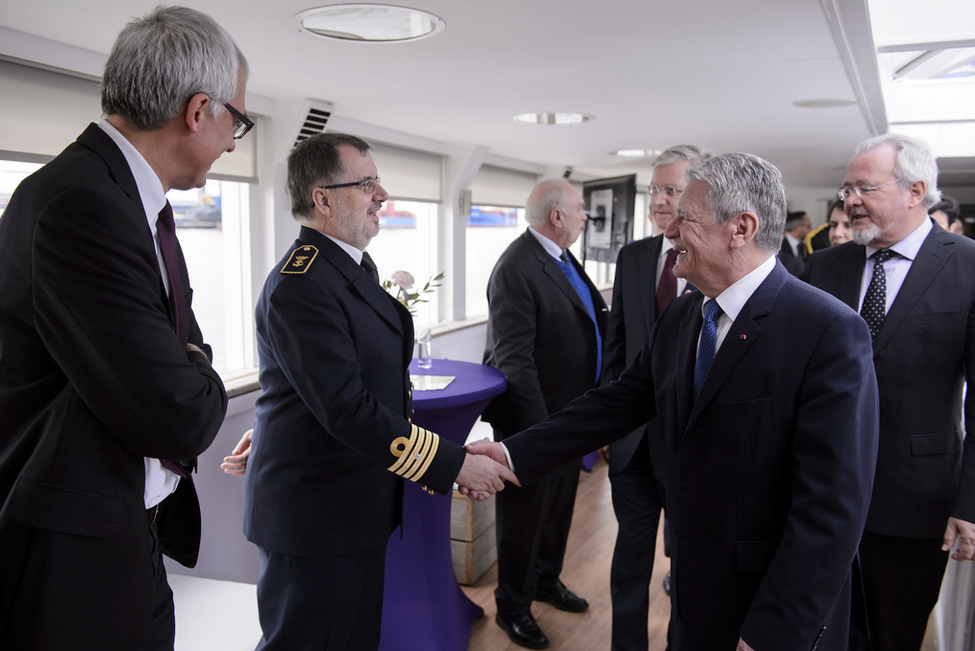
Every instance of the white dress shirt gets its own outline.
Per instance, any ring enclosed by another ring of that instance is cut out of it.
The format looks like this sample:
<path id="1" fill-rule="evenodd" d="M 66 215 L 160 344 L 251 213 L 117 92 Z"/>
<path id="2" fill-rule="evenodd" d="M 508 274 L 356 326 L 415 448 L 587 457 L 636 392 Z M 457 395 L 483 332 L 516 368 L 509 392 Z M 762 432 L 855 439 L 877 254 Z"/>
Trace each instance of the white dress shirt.
<path id="1" fill-rule="evenodd" d="M 891 257 L 883 264 L 886 280 L 886 299 L 885 314 L 888 312 L 908 273 L 925 239 L 933 228 L 932 220 L 927 217 L 917 228 L 900 241 L 888 248 L 898 254 Z M 875 260 L 870 257 L 879 250 L 866 245 L 865 254 L 867 259 L 862 278 L 858 307 L 858 312 L 862 305 L 867 289 L 872 278 L 875 265 Z"/>

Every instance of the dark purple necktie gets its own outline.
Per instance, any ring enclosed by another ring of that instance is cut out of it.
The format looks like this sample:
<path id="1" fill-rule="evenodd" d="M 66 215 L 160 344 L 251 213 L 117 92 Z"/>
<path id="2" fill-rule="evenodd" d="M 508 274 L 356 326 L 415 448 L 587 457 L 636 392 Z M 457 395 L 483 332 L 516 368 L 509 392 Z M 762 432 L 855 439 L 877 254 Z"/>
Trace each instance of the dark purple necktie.
<path id="1" fill-rule="evenodd" d="M 180 278 L 177 253 L 178 245 L 176 236 L 174 219 L 171 204 L 167 201 L 165 207 L 160 211 L 157 226 L 160 248 L 169 281 L 169 297 L 174 323 L 174 328 L 181 343 L 185 346 L 188 341 L 189 332 L 188 311 L 185 303 L 184 294 Z"/>
<path id="2" fill-rule="evenodd" d="M 672 248 L 668 253 L 666 257 L 664 266 L 661 272 L 660 278 L 655 297 L 656 307 L 657 318 L 669 302 L 676 297 L 677 291 L 677 280 L 673 272 L 673 268 L 678 254 L 677 250 Z"/>
<path id="3" fill-rule="evenodd" d="M 184 347 L 187 343 L 189 334 L 188 317 L 178 266 L 177 243 L 173 213 L 171 205 L 167 200 L 165 207 L 160 211 L 157 226 L 159 237 L 160 248 L 169 281 L 169 298 L 177 336 Z M 186 471 L 174 461 L 165 459 L 159 459 L 164 467 L 182 478 L 188 477 Z"/>

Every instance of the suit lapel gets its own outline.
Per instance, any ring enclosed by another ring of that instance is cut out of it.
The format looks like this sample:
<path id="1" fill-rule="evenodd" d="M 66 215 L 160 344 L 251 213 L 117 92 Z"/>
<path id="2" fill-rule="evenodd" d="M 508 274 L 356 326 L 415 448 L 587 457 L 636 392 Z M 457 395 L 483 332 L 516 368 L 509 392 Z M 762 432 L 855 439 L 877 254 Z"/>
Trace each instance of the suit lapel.
<path id="1" fill-rule="evenodd" d="M 655 237 L 652 243 L 646 250 L 645 255 L 639 257 L 637 261 L 638 269 L 640 300 L 636 302 L 642 306 L 647 332 L 652 332 L 656 317 L 655 313 L 656 297 L 656 269 L 662 247 L 663 235 Z"/>
<path id="2" fill-rule="evenodd" d="M 866 263 L 865 247 L 861 245 L 855 245 L 848 248 L 844 255 L 839 259 L 840 269 L 838 276 L 839 282 L 837 297 L 855 311 L 858 312 L 862 279 Z"/>
<path id="3" fill-rule="evenodd" d="M 578 293 L 572 285 L 559 265 L 552 256 L 548 254 L 531 233 L 526 232 L 521 236 L 527 239 L 529 245 L 542 266 L 543 271 L 556 285 L 563 294 L 579 309 L 589 318 L 589 312 Z M 570 261 L 575 264 L 574 256 L 569 252 Z"/>
<path id="4" fill-rule="evenodd" d="M 155 250 L 155 245 L 145 212 L 145 208 L 134 176 L 125 157 L 112 138 L 96 124 L 91 123 L 77 139 L 78 143 L 92 150 L 105 162 L 112 179 L 129 198 L 144 230 L 147 244 L 152 252 L 153 267 L 157 277 L 160 297 L 170 320 L 174 319 L 168 293 L 161 274 Z M 178 245 L 178 257 L 180 261 L 179 275 L 184 289 L 184 296 L 178 298 L 184 301 L 188 311 L 190 306 L 185 299 L 185 294 L 190 286 L 188 277 L 185 271 L 185 263 L 181 247 Z"/>
<path id="5" fill-rule="evenodd" d="M 777 262 L 772 271 L 746 302 L 729 330 L 715 356 L 714 360 L 693 407 L 688 423 L 692 423 L 708 404 L 738 365 L 744 355 L 758 340 L 762 332 L 758 322 L 762 318 L 771 313 L 774 302 L 789 275 L 780 262 Z"/>
<path id="6" fill-rule="evenodd" d="M 878 354 L 889 341 L 920 298 L 932 283 L 952 255 L 951 251 L 946 245 L 951 242 L 942 242 L 936 229 L 932 229 L 922 244 L 898 293 L 873 343 L 874 355 Z"/>
<path id="7" fill-rule="evenodd" d="M 78 142 L 95 152 L 105 163 L 108 167 L 112 178 L 132 201 L 141 215 L 145 213 L 138 187 L 133 175 L 124 156 L 110 136 L 92 122 L 77 139 Z M 148 223 L 146 223 L 146 229 L 148 234 Z"/>
<path id="8" fill-rule="evenodd" d="M 697 344 L 703 323 L 702 307 L 703 299 L 703 294 L 694 298 L 692 305 L 684 319 L 678 335 L 676 382 L 678 383 L 677 397 L 678 407 L 678 423 L 681 436 L 686 432 L 694 405 L 693 390 L 693 373 L 696 360 Z"/>

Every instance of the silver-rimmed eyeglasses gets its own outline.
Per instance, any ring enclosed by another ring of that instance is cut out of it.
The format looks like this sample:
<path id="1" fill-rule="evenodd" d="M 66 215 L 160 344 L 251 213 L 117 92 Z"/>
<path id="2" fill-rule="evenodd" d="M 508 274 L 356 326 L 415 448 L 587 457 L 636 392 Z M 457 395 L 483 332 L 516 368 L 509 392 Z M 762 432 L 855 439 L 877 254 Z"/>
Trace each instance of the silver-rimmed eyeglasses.
<path id="1" fill-rule="evenodd" d="M 855 193 L 858 197 L 862 198 L 870 195 L 881 188 L 891 184 L 904 180 L 899 178 L 892 181 L 876 186 L 845 186 L 839 189 L 837 193 L 838 198 L 843 201 L 847 200 L 851 194 Z"/>
<path id="2" fill-rule="evenodd" d="M 368 195 L 374 193 L 376 186 L 380 183 L 380 179 L 378 176 L 361 180 L 361 181 L 320 186 L 320 189 L 333 189 L 345 187 L 361 186 L 364 193 Z"/>
<path id="3" fill-rule="evenodd" d="M 683 192 L 683 189 L 679 189 L 672 186 L 666 185 L 661 187 L 655 184 L 649 185 L 649 192 L 651 197 L 661 192 L 663 192 L 667 197 L 672 198 Z"/>

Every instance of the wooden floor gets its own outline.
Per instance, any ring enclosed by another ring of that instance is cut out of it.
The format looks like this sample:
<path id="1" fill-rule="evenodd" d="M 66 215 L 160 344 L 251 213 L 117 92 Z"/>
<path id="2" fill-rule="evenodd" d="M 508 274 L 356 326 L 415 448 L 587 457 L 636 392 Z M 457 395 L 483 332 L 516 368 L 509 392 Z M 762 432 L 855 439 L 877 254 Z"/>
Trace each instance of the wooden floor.
<path id="1" fill-rule="evenodd" d="M 587 599 L 590 604 L 589 610 L 580 614 L 562 612 L 545 603 L 533 602 L 532 611 L 539 625 L 551 642 L 550 648 L 562 651 L 609 651 L 611 635 L 611 604 L 609 592 L 610 567 L 617 530 L 617 523 L 612 509 L 610 484 L 607 475 L 608 466 L 600 459 L 591 473 L 583 472 L 580 479 L 573 522 L 567 547 L 562 580 L 571 589 Z M 495 622 L 496 609 L 494 596 L 497 578 L 495 565 L 476 584 L 462 589 L 470 598 L 484 609 L 486 615 L 474 623 L 468 651 L 518 651 L 524 648 L 512 643 Z M 658 534 L 654 571 L 650 591 L 649 651 L 661 651 L 666 648 L 666 633 L 670 610 L 669 599 L 662 589 L 662 581 L 669 568 L 669 559 L 662 552 L 662 534 Z M 932 628 L 930 627 L 921 651 L 937 651 Z"/>
<path id="2" fill-rule="evenodd" d="M 532 611 L 540 627 L 552 643 L 550 648 L 562 651 L 597 651 L 610 649 L 611 621 L 611 604 L 609 590 L 610 565 L 617 532 L 617 524 L 613 511 L 606 463 L 599 459 L 591 473 L 581 473 L 573 522 L 567 547 L 561 578 L 567 587 L 587 599 L 591 608 L 580 614 L 562 612 L 545 603 L 533 602 Z M 497 612 L 494 597 L 497 578 L 496 563 L 475 585 L 463 588 L 465 593 L 485 610 L 485 616 L 475 621 L 468 651 L 516 651 L 524 648 L 512 643 L 494 621 Z M 662 582 L 669 568 L 669 559 L 662 552 L 662 536 L 658 536 L 657 549 L 650 598 L 650 651 L 666 648 L 666 630 L 670 612 L 669 597 L 663 592 Z"/>

